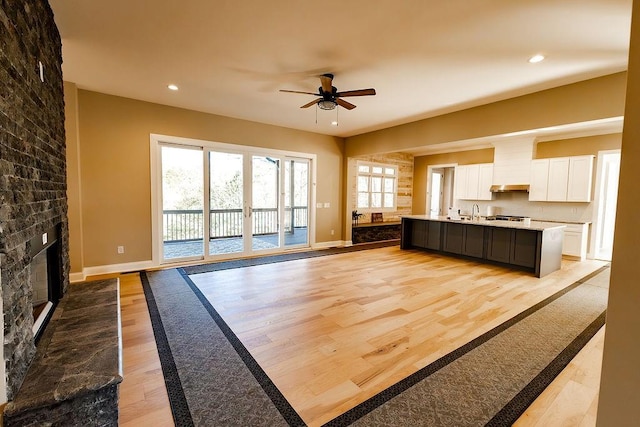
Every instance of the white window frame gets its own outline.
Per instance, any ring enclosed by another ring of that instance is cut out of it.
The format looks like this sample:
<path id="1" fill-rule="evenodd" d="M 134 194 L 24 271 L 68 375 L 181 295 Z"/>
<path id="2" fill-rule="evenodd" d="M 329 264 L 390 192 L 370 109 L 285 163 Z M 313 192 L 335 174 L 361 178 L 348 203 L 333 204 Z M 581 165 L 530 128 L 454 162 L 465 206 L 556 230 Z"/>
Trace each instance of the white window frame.
<path id="1" fill-rule="evenodd" d="M 144 265 L 144 269 L 166 265 L 161 258 L 162 250 L 162 219 L 159 213 L 162 205 L 161 194 L 161 145 L 166 144 L 172 144 L 185 146 L 209 148 L 210 149 L 254 155 L 262 155 L 287 158 L 304 159 L 309 161 L 309 192 L 308 232 L 309 246 L 314 249 L 318 247 L 316 243 L 316 209 L 311 209 L 312 206 L 316 206 L 316 192 L 317 178 L 316 174 L 317 154 L 298 152 L 245 145 L 240 145 L 158 134 L 150 134 L 150 161 L 151 195 L 152 245 L 152 262 Z M 284 253 L 290 250 L 300 250 L 293 247 L 282 246 L 272 253 Z M 205 257 L 207 261 L 213 259 L 212 257 Z M 237 255 L 230 254 L 230 258 Z M 283 191 L 280 196 L 284 197 Z M 205 178 L 206 183 L 209 178 Z"/>
<path id="2" fill-rule="evenodd" d="M 397 210 L 397 191 L 398 187 L 399 171 L 398 165 L 381 163 L 358 161 L 356 165 L 356 209 L 365 212 L 393 212 Z M 389 193 L 384 193 L 384 179 L 392 178 L 394 182 L 393 189 L 393 207 L 371 207 L 372 193 L 371 177 L 383 177 L 382 190 L 382 203 L 384 206 L 384 195 Z M 358 206 L 360 193 L 358 186 L 359 178 L 363 176 L 367 177 L 369 181 L 368 192 L 369 207 L 362 207 Z M 360 172 L 360 166 L 367 166 L 371 169 L 368 173 Z M 373 173 L 373 167 L 382 167 L 383 173 Z M 384 173 L 386 169 L 393 169 L 394 171 L 393 175 Z"/>

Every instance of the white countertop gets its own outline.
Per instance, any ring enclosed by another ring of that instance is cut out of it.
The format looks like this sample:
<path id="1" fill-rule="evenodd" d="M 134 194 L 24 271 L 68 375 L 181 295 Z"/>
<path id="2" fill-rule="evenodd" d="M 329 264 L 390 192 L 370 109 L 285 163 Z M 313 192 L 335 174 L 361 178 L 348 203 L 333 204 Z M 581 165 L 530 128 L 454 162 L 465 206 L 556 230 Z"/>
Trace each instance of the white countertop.
<path id="1" fill-rule="evenodd" d="M 426 220 L 457 223 L 479 225 L 497 227 L 519 229 L 525 229 L 539 231 L 564 228 L 567 227 L 563 224 L 555 222 L 536 221 L 532 220 L 530 224 L 526 226 L 524 222 L 499 220 L 487 220 L 483 219 L 473 220 L 455 220 L 449 219 L 445 216 L 417 215 L 405 215 L 401 217 L 403 218 L 421 220 Z"/>
<path id="2" fill-rule="evenodd" d="M 571 221 L 553 220 L 549 220 L 535 219 L 535 221 L 542 222 L 554 223 L 573 224 L 583 225 L 587 224 L 588 225 L 592 223 L 589 221 Z M 534 219 L 531 220 L 534 221 Z"/>

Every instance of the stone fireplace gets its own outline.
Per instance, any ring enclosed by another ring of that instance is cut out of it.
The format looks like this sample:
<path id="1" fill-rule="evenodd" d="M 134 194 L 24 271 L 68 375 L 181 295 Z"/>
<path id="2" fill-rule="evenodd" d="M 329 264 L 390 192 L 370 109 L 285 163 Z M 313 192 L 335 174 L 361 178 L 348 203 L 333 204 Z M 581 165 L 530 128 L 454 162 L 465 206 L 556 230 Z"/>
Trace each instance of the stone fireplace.
<path id="1" fill-rule="evenodd" d="M 48 2 L 39 0 L 0 1 L 0 113 L 0 268 L 1 300 L 4 343 L 0 368 L 0 400 L 12 400 L 20 387 L 35 353 L 35 343 L 39 328 L 34 327 L 34 307 L 41 299 L 53 297 L 51 304 L 66 291 L 69 281 L 69 246 L 67 211 L 63 85 L 61 65 L 61 40 Z"/>
<path id="2" fill-rule="evenodd" d="M 31 239 L 30 244 L 31 261 L 29 266 L 30 270 L 30 281 L 32 293 L 32 310 L 34 322 L 32 328 L 34 338 L 37 343 L 61 296 L 62 287 L 61 266 L 62 258 L 60 236 L 60 223 L 41 235 Z"/>

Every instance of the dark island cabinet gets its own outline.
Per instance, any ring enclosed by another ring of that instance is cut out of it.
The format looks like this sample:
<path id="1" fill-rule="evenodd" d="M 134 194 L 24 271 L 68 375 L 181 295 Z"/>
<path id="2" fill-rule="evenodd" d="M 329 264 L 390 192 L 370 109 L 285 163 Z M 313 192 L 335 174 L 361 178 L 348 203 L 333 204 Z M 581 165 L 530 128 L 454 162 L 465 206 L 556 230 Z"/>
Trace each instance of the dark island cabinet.
<path id="1" fill-rule="evenodd" d="M 428 227 L 431 221 L 413 221 L 411 225 L 411 242 L 412 246 L 420 248 L 425 248 L 426 246 Z"/>
<path id="2" fill-rule="evenodd" d="M 444 223 L 443 247 L 442 251 L 456 254 L 479 258 L 482 258 L 484 254 L 484 235 L 485 227 L 470 224 L 450 223 Z"/>
<path id="3" fill-rule="evenodd" d="M 479 258 L 483 258 L 484 256 L 485 236 L 484 238 L 485 231 L 485 227 L 477 225 L 464 224 L 464 234 L 462 254 L 468 256 Z"/>
<path id="4" fill-rule="evenodd" d="M 530 268 L 536 267 L 537 255 L 539 251 L 539 237 L 540 233 L 537 231 L 501 228 L 491 228 L 487 230 L 487 249 L 486 258 L 490 260 Z"/>
<path id="5" fill-rule="evenodd" d="M 426 242 L 426 249 L 439 250 L 441 249 L 442 231 L 442 223 L 434 221 L 428 221 L 428 232 Z"/>
<path id="6" fill-rule="evenodd" d="M 535 268 L 538 261 L 537 255 L 540 251 L 540 239 L 541 233 L 529 230 L 521 230 L 515 229 L 513 235 L 513 245 L 512 258 L 510 263 L 516 265 L 529 268 Z"/>
<path id="7" fill-rule="evenodd" d="M 532 271 L 538 278 L 560 269 L 561 263 L 564 228 L 554 226 L 535 229 L 527 229 L 514 226 L 503 226 L 486 222 L 482 224 L 416 218 L 402 218 L 401 249 L 418 248 L 498 263 Z"/>
<path id="8" fill-rule="evenodd" d="M 487 231 L 487 242 L 488 240 L 486 257 L 488 260 L 506 263 L 510 263 L 511 259 L 512 235 L 513 230 L 506 228 L 489 228 Z"/>
<path id="9" fill-rule="evenodd" d="M 410 235 L 411 238 L 409 246 L 417 248 L 423 248 L 435 250 L 441 250 L 441 235 L 442 223 L 435 221 L 403 221 L 402 226 L 402 231 L 403 235 Z"/>
<path id="10" fill-rule="evenodd" d="M 443 251 L 455 254 L 463 254 L 464 224 L 454 223 L 445 223 L 444 226 L 443 247 L 442 248 Z"/>

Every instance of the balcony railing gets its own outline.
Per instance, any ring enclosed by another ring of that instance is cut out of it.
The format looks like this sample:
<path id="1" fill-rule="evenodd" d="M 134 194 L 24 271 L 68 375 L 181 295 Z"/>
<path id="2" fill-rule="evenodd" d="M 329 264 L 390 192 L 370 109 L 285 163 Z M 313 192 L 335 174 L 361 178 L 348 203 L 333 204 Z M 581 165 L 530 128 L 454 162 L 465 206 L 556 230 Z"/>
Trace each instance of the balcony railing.
<path id="1" fill-rule="evenodd" d="M 204 227 L 203 214 L 201 210 L 163 210 L 163 242 L 172 242 L 196 240 L 201 240 L 204 235 Z M 210 227 L 209 238 L 212 239 L 242 236 L 243 209 L 211 209 L 210 214 Z M 274 234 L 278 232 L 278 210 L 274 208 L 258 208 L 252 210 L 252 229 L 254 235 Z M 295 228 L 308 227 L 308 210 L 306 206 L 296 206 L 292 208 L 285 208 L 285 232 L 292 233 Z"/>

